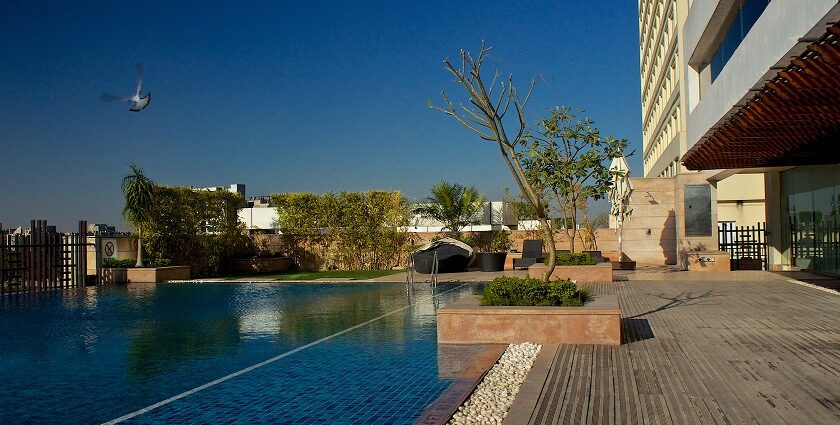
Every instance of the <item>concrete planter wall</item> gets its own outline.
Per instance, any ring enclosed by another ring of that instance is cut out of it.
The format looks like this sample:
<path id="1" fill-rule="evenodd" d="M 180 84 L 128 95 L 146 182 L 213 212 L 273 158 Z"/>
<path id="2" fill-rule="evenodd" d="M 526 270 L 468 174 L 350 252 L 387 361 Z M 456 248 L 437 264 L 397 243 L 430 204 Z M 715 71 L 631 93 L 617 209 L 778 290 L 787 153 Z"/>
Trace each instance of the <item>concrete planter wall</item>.
<path id="1" fill-rule="evenodd" d="M 540 344 L 580 344 L 619 345 L 621 340 L 620 311 L 617 295 L 596 296 L 582 307 L 514 307 L 480 306 L 478 296 L 468 296 L 439 309 L 437 315 L 438 344 L 466 344 L 534 342 Z"/>
<path id="2" fill-rule="evenodd" d="M 232 272 L 249 273 L 253 273 L 276 272 L 290 270 L 292 263 L 292 259 L 289 257 L 277 257 L 273 258 L 262 258 L 238 259 L 228 260 L 227 265 L 228 270 Z"/>
<path id="3" fill-rule="evenodd" d="M 185 280 L 190 279 L 190 266 L 168 266 L 170 267 L 146 268 L 104 268 L 100 270 L 98 278 L 100 283 L 116 283 L 118 284 L 136 282 L 164 282 L 172 280 Z"/>
<path id="4" fill-rule="evenodd" d="M 605 262 L 593 265 L 588 265 L 556 266 L 550 278 L 551 280 L 564 279 L 573 280 L 578 283 L 613 282 L 613 268 L 611 264 Z M 547 267 L 546 265 L 539 263 L 528 267 L 528 277 L 541 278 Z"/>
<path id="5" fill-rule="evenodd" d="M 681 254 L 685 259 L 684 263 L 689 271 L 731 271 L 730 256 L 728 252 L 720 251 L 692 251 Z"/>

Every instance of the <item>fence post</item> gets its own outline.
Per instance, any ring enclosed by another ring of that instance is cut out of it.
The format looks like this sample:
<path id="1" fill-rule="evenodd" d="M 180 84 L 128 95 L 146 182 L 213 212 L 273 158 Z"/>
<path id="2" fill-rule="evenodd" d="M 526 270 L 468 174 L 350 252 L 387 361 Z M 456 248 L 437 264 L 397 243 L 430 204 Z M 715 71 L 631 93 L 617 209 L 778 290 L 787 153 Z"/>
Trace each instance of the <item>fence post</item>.
<path id="1" fill-rule="evenodd" d="M 79 252 L 78 269 L 80 278 L 78 286 L 82 287 L 86 287 L 87 269 L 87 221 L 82 219 L 79 223 Z"/>
<path id="2" fill-rule="evenodd" d="M 6 236 L 3 230 L 2 222 L 0 223 L 0 296 L 2 296 L 5 292 L 6 281 L 5 276 L 6 275 L 5 271 L 7 266 L 6 262 L 5 247 Z"/>

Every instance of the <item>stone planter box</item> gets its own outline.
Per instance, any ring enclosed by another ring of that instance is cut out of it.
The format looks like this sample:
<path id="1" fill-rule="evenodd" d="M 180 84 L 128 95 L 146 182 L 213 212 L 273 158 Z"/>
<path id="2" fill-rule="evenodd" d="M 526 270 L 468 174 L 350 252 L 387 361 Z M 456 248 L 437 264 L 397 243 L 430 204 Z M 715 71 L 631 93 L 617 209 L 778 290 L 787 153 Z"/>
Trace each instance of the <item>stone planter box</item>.
<path id="1" fill-rule="evenodd" d="M 146 268 L 104 268 L 99 271 L 98 279 L 100 283 L 116 283 L 118 284 L 136 282 L 164 282 L 172 280 L 185 280 L 190 279 L 190 266 L 170 266 L 168 267 Z"/>
<path id="2" fill-rule="evenodd" d="M 578 283 L 613 282 L 613 268 L 611 263 L 604 262 L 593 265 L 582 265 L 556 266 L 550 278 L 551 280 L 564 279 L 572 280 Z M 547 266 L 540 263 L 528 267 L 528 277 L 542 278 L 544 272 Z"/>
<path id="3" fill-rule="evenodd" d="M 617 295 L 595 296 L 582 307 L 517 307 L 480 306 L 478 296 L 467 296 L 437 310 L 438 344 L 461 344 L 512 343 L 531 342 L 541 344 L 580 344 L 619 345 L 621 340 L 620 311 Z"/>
<path id="4" fill-rule="evenodd" d="M 262 258 L 240 259 L 227 260 L 227 268 L 229 272 L 250 273 L 276 272 L 289 270 L 292 265 L 292 259 L 289 257 L 277 257 L 273 258 Z"/>
<path id="5" fill-rule="evenodd" d="M 688 271 L 730 271 L 731 269 L 729 252 L 721 251 L 692 251 L 688 252 L 683 252 Z"/>

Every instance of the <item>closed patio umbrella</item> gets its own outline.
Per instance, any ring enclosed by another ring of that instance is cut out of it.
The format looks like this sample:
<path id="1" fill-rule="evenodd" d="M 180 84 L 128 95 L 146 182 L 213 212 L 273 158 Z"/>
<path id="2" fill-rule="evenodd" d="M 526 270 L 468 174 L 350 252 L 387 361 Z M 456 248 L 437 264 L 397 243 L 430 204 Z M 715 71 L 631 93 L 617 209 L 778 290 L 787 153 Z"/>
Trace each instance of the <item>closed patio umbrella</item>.
<path id="1" fill-rule="evenodd" d="M 630 205 L 633 186 L 630 180 L 630 170 L 625 158 L 622 155 L 614 158 L 610 166 L 610 173 L 612 177 L 612 186 L 609 192 L 609 196 L 611 204 L 611 215 L 615 217 L 618 236 L 619 261 L 624 261 L 625 257 L 623 249 L 622 233 L 624 220 L 632 213 Z"/>

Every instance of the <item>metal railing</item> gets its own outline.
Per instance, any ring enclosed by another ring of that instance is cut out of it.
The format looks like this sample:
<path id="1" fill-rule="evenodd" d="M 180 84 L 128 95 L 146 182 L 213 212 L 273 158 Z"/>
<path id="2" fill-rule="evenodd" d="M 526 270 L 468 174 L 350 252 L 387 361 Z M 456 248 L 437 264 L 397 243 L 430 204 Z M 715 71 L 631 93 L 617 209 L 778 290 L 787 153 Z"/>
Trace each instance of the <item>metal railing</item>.
<path id="1" fill-rule="evenodd" d="M 0 295 L 41 292 L 82 286 L 86 285 L 87 265 L 87 248 L 90 244 L 86 242 L 87 221 L 79 221 L 79 233 L 58 233 L 48 230 L 47 220 L 32 220 L 30 234 L 6 234 L 0 223 Z"/>
<path id="2" fill-rule="evenodd" d="M 438 278 L 437 278 L 439 267 L 438 253 L 435 250 L 434 254 L 432 266 L 431 271 L 431 279 L 433 287 L 437 288 L 437 282 Z"/>
<path id="3" fill-rule="evenodd" d="M 768 250 L 766 239 L 766 224 L 762 222 L 752 226 L 736 226 L 735 223 L 727 222 L 720 222 L 718 225 L 718 231 L 719 249 L 728 252 L 730 255 L 732 270 L 743 270 L 754 269 L 767 270 Z"/>

